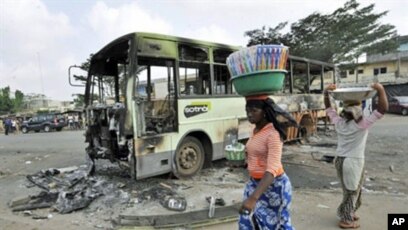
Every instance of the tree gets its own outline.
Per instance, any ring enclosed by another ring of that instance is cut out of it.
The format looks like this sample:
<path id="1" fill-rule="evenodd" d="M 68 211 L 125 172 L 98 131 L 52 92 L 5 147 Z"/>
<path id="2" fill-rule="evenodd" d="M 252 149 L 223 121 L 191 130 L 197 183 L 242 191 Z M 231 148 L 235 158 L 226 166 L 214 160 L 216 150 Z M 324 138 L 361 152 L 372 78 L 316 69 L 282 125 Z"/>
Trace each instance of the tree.
<path id="1" fill-rule="evenodd" d="M 74 97 L 73 101 L 76 108 L 79 108 L 84 106 L 84 94 L 72 94 L 73 98 Z"/>
<path id="2" fill-rule="evenodd" d="M 76 108 L 84 106 L 85 103 L 84 98 L 85 98 L 84 94 L 73 94 L 71 95 L 75 98 L 73 100 Z M 87 72 L 89 71 L 90 63 L 93 54 L 90 54 L 90 55 L 85 62 L 82 63 L 79 68 L 84 71 Z M 82 82 L 83 85 L 85 85 L 87 80 L 87 76 L 79 75 L 73 75 L 73 79 L 74 77 L 75 81 L 79 81 Z"/>
<path id="3" fill-rule="evenodd" d="M 8 86 L 4 88 L 1 88 L 0 91 L 0 113 L 2 114 L 6 114 L 12 112 L 13 104 L 12 100 L 10 98 L 10 87 Z"/>
<path id="4" fill-rule="evenodd" d="M 379 19 L 386 15 L 387 11 L 376 13 L 373 12 L 375 4 L 371 4 L 365 7 L 360 7 L 360 4 L 355 0 L 349 0 L 344 6 L 339 8 L 330 14 L 322 14 L 316 12 L 292 24 L 289 32 L 285 34 L 278 32 L 286 26 L 287 22 L 279 23 L 275 28 L 269 28 L 266 33 L 264 28 L 245 32 L 244 36 L 249 36 L 248 45 L 271 43 L 282 43 L 290 47 L 290 53 L 297 56 L 302 56 L 327 62 L 337 63 L 346 62 L 352 62 L 363 53 L 371 54 L 376 53 L 385 53 L 390 51 L 394 51 L 397 47 L 396 39 L 397 33 L 394 26 L 389 24 L 380 24 Z"/>
<path id="5" fill-rule="evenodd" d="M 246 31 L 243 35 L 250 37 L 250 39 L 247 45 L 250 46 L 258 44 L 281 44 L 279 43 L 287 44 L 289 41 L 286 40 L 285 35 L 282 35 L 279 31 L 283 29 L 289 23 L 287 22 L 282 22 L 277 25 L 277 26 L 273 28 L 269 28 L 267 32 L 265 26 L 264 26 L 260 29 L 255 29 L 250 31 Z"/>
<path id="6" fill-rule="evenodd" d="M 16 90 L 15 93 L 15 97 L 13 101 L 13 108 L 14 112 L 20 111 L 23 107 L 24 94 L 20 90 Z"/>
<path id="7" fill-rule="evenodd" d="M 20 90 L 16 90 L 15 94 L 15 98 L 13 99 L 10 98 L 10 87 L 8 86 L 0 89 L 0 114 L 4 114 L 13 113 L 17 112 L 21 110 L 23 106 L 24 95 Z"/>

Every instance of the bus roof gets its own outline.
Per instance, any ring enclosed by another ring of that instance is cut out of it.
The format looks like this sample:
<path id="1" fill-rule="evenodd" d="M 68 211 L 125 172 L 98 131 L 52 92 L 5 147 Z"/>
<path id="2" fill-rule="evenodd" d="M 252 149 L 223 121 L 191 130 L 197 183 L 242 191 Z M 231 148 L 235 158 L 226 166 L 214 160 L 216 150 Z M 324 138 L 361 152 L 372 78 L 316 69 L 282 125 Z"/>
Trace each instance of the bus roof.
<path id="1" fill-rule="evenodd" d="M 193 39 L 188 38 L 169 35 L 153 33 L 141 32 L 134 32 L 122 36 L 114 40 L 108 44 L 100 50 L 94 55 L 93 55 L 92 59 L 98 59 L 104 56 L 105 53 L 110 51 L 112 47 L 132 39 L 136 39 L 138 37 L 148 38 L 161 40 L 176 41 L 184 43 L 189 43 L 206 46 L 224 48 L 234 50 L 238 50 L 244 47 L 240 46 L 236 46 L 225 44 Z M 323 66 L 334 68 L 335 66 L 334 64 L 317 60 L 309 59 L 308 58 L 289 55 L 289 59 L 301 62 L 309 63 L 319 65 L 325 65 Z"/>
<path id="2" fill-rule="evenodd" d="M 233 50 L 238 50 L 243 47 L 239 46 L 235 46 L 231 45 L 212 42 L 208 41 L 192 39 L 188 38 L 174 36 L 154 33 L 140 32 L 134 32 L 122 36 L 114 40 L 108 44 L 100 50 L 94 55 L 92 59 L 96 58 L 97 60 L 99 56 L 104 56 L 103 54 L 109 51 L 111 47 L 121 43 L 128 40 L 137 38 L 138 37 L 151 38 L 161 40 L 176 41 L 186 43 L 190 43 L 212 47 L 216 47 L 225 48 Z"/>

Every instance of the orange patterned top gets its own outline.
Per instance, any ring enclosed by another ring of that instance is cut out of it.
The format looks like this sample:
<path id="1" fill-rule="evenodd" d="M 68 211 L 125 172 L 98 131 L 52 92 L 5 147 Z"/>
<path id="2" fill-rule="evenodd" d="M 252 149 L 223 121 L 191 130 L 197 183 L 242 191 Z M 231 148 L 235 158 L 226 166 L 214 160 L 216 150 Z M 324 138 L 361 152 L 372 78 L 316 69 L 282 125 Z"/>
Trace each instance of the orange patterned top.
<path id="1" fill-rule="evenodd" d="M 266 171 L 270 172 L 274 177 L 276 177 L 284 173 L 284 170 L 281 161 L 283 143 L 280 137 L 279 133 L 274 127 L 272 123 L 268 123 L 258 132 L 252 134 L 246 145 L 247 156 L 248 170 L 251 177 L 255 179 L 261 179 Z"/>

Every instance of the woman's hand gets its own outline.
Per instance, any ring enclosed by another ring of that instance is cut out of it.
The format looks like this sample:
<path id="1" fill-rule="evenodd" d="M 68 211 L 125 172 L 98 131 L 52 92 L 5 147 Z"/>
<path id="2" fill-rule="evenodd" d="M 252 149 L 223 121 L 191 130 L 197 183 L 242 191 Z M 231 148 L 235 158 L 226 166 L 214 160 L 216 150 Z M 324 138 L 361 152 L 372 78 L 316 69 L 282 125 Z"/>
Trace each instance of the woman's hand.
<path id="1" fill-rule="evenodd" d="M 331 101 L 330 103 L 329 92 L 327 91 L 332 91 L 336 89 L 336 85 L 331 83 L 332 84 L 330 84 L 325 88 L 324 93 L 324 101 L 325 107 L 326 109 L 331 107 Z"/>
<path id="2" fill-rule="evenodd" d="M 373 83 L 371 87 L 377 91 L 379 99 L 378 100 L 378 104 L 377 111 L 381 113 L 382 114 L 384 114 L 388 109 L 389 108 L 387 96 L 384 87 L 379 83 Z"/>
<path id="3" fill-rule="evenodd" d="M 243 203 L 239 211 L 239 213 L 244 214 L 250 214 L 253 210 L 255 207 L 257 200 L 257 199 L 251 196 L 249 196 Z"/>
<path id="4" fill-rule="evenodd" d="M 337 88 L 335 84 L 329 84 L 325 89 L 325 91 L 332 91 L 336 89 Z"/>
<path id="5" fill-rule="evenodd" d="M 383 86 L 379 83 L 375 83 L 370 86 L 378 92 L 379 91 L 380 91 L 384 90 Z"/>

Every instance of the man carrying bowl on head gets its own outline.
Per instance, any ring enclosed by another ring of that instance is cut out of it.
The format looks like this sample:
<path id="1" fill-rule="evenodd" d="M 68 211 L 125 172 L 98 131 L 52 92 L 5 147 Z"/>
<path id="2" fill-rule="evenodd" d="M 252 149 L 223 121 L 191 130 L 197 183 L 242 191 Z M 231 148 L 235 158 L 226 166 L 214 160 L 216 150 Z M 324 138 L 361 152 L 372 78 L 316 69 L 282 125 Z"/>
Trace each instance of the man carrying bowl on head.
<path id="1" fill-rule="evenodd" d="M 338 143 L 336 151 L 336 156 L 335 165 L 337 173 L 342 185 L 343 193 L 343 199 L 337 210 L 337 214 L 340 218 L 339 227 L 349 229 L 358 228 L 361 226 L 356 222 L 359 218 L 355 213 L 361 204 L 361 189 L 363 181 L 364 167 L 364 152 L 369 128 L 379 119 L 381 118 L 388 109 L 388 103 L 386 94 L 383 86 L 379 83 L 375 83 L 371 87 L 377 91 L 379 99 L 378 108 L 369 116 L 363 116 L 361 101 L 344 101 L 345 107 L 339 116 L 331 105 L 328 91 L 336 90 L 336 84 L 331 84 L 325 89 L 324 96 L 324 101 L 327 114 L 334 125 L 338 138 Z"/>

